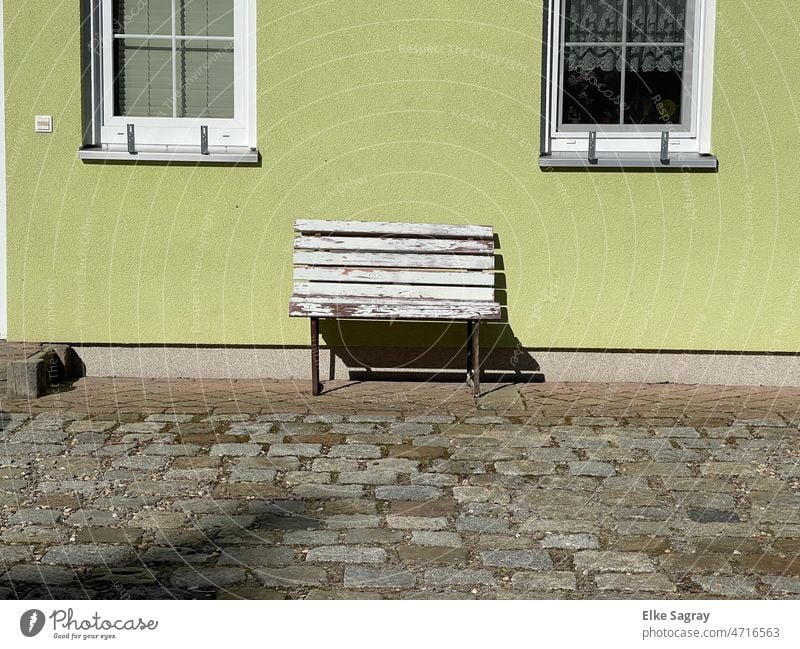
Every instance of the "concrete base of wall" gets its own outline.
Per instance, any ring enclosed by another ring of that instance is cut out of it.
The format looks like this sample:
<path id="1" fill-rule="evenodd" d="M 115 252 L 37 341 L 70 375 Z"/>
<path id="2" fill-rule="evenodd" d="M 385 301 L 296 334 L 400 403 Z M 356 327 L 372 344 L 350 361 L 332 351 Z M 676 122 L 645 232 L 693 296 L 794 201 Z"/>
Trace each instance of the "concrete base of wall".
<path id="1" fill-rule="evenodd" d="M 789 354 L 597 351 L 560 351 L 523 349 L 484 350 L 484 366 L 487 380 L 570 382 L 630 382 L 732 385 L 800 386 L 800 355 Z M 86 376 L 115 376 L 122 377 L 236 379 L 243 378 L 310 379 L 310 351 L 306 348 L 264 347 L 124 346 L 73 345 L 73 350 L 84 364 Z M 384 348 L 361 347 L 325 349 L 321 353 L 321 379 L 392 378 L 454 380 L 464 380 L 465 349 L 444 349 Z"/>

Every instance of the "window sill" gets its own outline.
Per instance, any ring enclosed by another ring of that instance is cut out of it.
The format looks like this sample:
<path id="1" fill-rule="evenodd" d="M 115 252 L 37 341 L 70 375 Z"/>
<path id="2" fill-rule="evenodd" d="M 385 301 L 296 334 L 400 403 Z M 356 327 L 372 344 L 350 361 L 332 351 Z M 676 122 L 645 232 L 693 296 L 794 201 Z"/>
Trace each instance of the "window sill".
<path id="1" fill-rule="evenodd" d="M 586 154 L 580 155 L 574 152 L 555 152 L 549 155 L 540 155 L 539 160 L 539 165 L 542 170 L 569 169 L 639 169 L 671 171 L 701 170 L 717 171 L 719 164 L 716 156 L 693 153 L 670 153 L 670 158 L 668 164 L 662 163 L 658 153 L 620 153 L 598 152 L 596 162 L 590 162 Z"/>
<path id="2" fill-rule="evenodd" d="M 86 161 L 103 161 L 135 163 L 140 162 L 191 162 L 203 164 L 258 164 L 260 160 L 260 155 L 257 149 L 237 147 L 228 147 L 222 150 L 216 150 L 212 148 L 208 154 L 203 154 L 198 151 L 141 150 L 133 155 L 126 150 L 112 149 L 101 147 L 85 147 L 78 150 L 79 159 Z"/>

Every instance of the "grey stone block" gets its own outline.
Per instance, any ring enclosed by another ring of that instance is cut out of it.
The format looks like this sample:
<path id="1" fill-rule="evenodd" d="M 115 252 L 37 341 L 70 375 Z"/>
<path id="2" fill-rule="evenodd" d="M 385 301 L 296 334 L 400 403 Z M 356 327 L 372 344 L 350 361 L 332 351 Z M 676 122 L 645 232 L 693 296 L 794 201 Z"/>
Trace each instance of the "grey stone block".
<path id="1" fill-rule="evenodd" d="M 575 476 L 583 476 L 610 477 L 616 474 L 614 467 L 610 463 L 594 461 L 578 461 L 570 463 L 570 475 Z"/>
<path id="2" fill-rule="evenodd" d="M 451 415 L 417 415 L 413 416 L 406 417 L 406 422 L 413 423 L 445 424 L 449 424 L 455 422 L 456 418 Z"/>
<path id="3" fill-rule="evenodd" d="M 474 417 L 469 417 L 464 420 L 464 423 L 470 425 L 487 425 L 498 424 L 496 425 L 511 424 L 510 420 L 504 417 L 496 416 L 478 416 Z"/>
<path id="4" fill-rule="evenodd" d="M 224 549 L 219 559 L 219 566 L 230 565 L 260 567 L 260 566 L 273 567 L 286 567 L 294 560 L 294 552 L 291 548 L 283 547 L 253 546 L 255 547 L 228 547 Z"/>
<path id="5" fill-rule="evenodd" d="M 665 576 L 658 573 L 639 575 L 630 575 L 610 573 L 596 576 L 595 582 L 599 590 L 604 591 L 662 592 L 675 592 L 676 588 L 674 584 Z"/>
<path id="6" fill-rule="evenodd" d="M 367 563 L 376 564 L 385 562 L 387 558 L 386 552 L 383 548 L 367 547 L 351 547 L 338 545 L 336 546 L 323 546 L 310 549 L 306 555 L 306 562 L 347 563 Z"/>
<path id="7" fill-rule="evenodd" d="M 543 548 L 563 549 L 568 550 L 595 549 L 599 547 L 599 542 L 597 537 L 593 534 L 582 534 L 554 534 L 546 536 L 542 539 L 541 544 Z"/>
<path id="8" fill-rule="evenodd" d="M 273 444 L 269 447 L 268 456 L 273 457 L 289 456 L 306 457 L 318 457 L 321 453 L 321 444 L 305 444 L 299 443 L 297 444 Z"/>
<path id="9" fill-rule="evenodd" d="M 255 576 L 263 586 L 276 587 L 317 586 L 327 584 L 327 576 L 324 568 L 315 566 L 290 566 L 283 568 L 261 568 L 255 572 Z"/>
<path id="10" fill-rule="evenodd" d="M 262 449 L 259 444 L 251 443 L 221 443 L 212 446 L 209 453 L 210 456 L 255 456 L 260 454 Z"/>
<path id="11" fill-rule="evenodd" d="M 380 519 L 377 515 L 357 514 L 342 514 L 328 517 L 325 522 L 327 527 L 332 530 L 363 528 L 374 528 L 378 527 L 380 523 Z"/>
<path id="12" fill-rule="evenodd" d="M 6 580 L 12 583 L 28 583 L 43 584 L 48 586 L 63 585 L 77 580 L 73 569 L 37 564 L 18 564 L 11 567 L 0 580 Z"/>
<path id="13" fill-rule="evenodd" d="M 392 433 L 396 433 L 402 437 L 414 437 L 431 435 L 433 432 L 433 426 L 429 423 L 449 423 L 449 421 L 430 422 L 426 423 L 409 421 L 407 422 L 392 424 L 389 429 Z M 447 416 L 442 419 L 449 419 Z"/>
<path id="14" fill-rule="evenodd" d="M 257 468 L 250 468 L 235 466 L 229 479 L 232 482 L 265 482 L 269 483 L 273 482 L 277 474 L 276 470 Z"/>
<path id="15" fill-rule="evenodd" d="M 118 525 L 120 522 L 119 516 L 114 512 L 103 510 L 80 510 L 71 515 L 65 522 L 67 525 L 78 526 L 109 526 Z"/>
<path id="16" fill-rule="evenodd" d="M 20 509 L 8 519 L 9 524 L 55 525 L 62 520 L 62 512 L 50 509 Z"/>
<path id="17" fill-rule="evenodd" d="M 413 588 L 416 584 L 416 577 L 410 571 L 393 568 L 384 568 L 378 569 L 359 566 L 346 566 L 344 574 L 344 585 L 349 587 L 368 588 Z"/>
<path id="18" fill-rule="evenodd" d="M 23 561 L 32 559 L 34 547 L 30 545 L 8 545 L 2 544 L 0 547 L 0 565 L 6 567 Z"/>
<path id="19" fill-rule="evenodd" d="M 645 553 L 637 552 L 598 551 L 587 550 L 578 552 L 574 555 L 574 563 L 576 570 L 584 572 L 615 572 L 640 573 L 653 572 L 655 568 L 654 562 Z"/>
<path id="20" fill-rule="evenodd" d="M 159 471 L 165 467 L 169 461 L 169 457 L 159 456 L 145 456 L 136 455 L 132 456 L 126 456 L 113 460 L 112 466 L 122 468 L 152 472 Z"/>
<path id="21" fill-rule="evenodd" d="M 778 593 L 800 594 L 800 579 L 796 578 L 779 576 L 763 576 L 762 581 L 768 586 L 769 590 Z"/>
<path id="22" fill-rule="evenodd" d="M 243 582 L 247 578 L 246 570 L 237 568 L 197 568 L 187 567 L 180 568 L 173 573 L 171 580 L 173 586 L 190 589 L 223 588 Z"/>
<path id="23" fill-rule="evenodd" d="M 159 413 L 161 414 L 153 414 L 148 416 L 145 420 L 146 422 L 167 423 L 188 423 L 192 421 L 195 416 L 189 414 Z"/>
<path id="24" fill-rule="evenodd" d="M 704 591 L 714 595 L 719 595 L 732 598 L 757 598 L 756 584 L 754 579 L 748 577 L 737 575 L 725 576 L 712 575 L 708 576 L 693 576 L 691 580 L 701 586 Z"/>
<path id="25" fill-rule="evenodd" d="M 69 435 L 66 431 L 60 430 L 41 429 L 34 423 L 20 429 L 11 436 L 11 443 L 18 443 L 53 444 L 59 444 L 65 441 Z"/>
<path id="26" fill-rule="evenodd" d="M 406 458 L 384 458 L 376 460 L 371 460 L 367 461 L 366 465 L 368 469 L 385 469 L 395 471 L 402 474 L 411 474 L 418 471 L 419 463 L 420 462 Z"/>
<path id="27" fill-rule="evenodd" d="M 399 486 L 385 486 L 376 488 L 375 495 L 378 500 L 399 501 L 417 501 L 434 500 L 440 498 L 443 493 L 441 489 L 434 487 L 413 485 L 411 486 Z"/>
<path id="28" fill-rule="evenodd" d="M 391 528 L 410 530 L 443 530 L 447 525 L 447 519 L 442 517 L 407 516 L 395 515 L 389 515 L 387 518 L 387 526 Z"/>
<path id="29" fill-rule="evenodd" d="M 192 456 L 200 455 L 201 447 L 196 444 L 172 444 L 152 443 L 143 449 L 142 453 L 146 455 L 165 456 L 169 457 Z"/>
<path id="30" fill-rule="evenodd" d="M 108 566 L 129 564 L 136 560 L 136 554 L 132 548 L 125 546 L 90 544 L 76 544 L 56 547 L 49 550 L 42 559 L 42 563 L 73 566 L 88 565 L 99 565 Z"/>
<path id="31" fill-rule="evenodd" d="M 358 423 L 389 423 L 397 421 L 398 417 L 390 415 L 384 415 L 367 413 L 369 414 L 352 415 L 347 419 L 351 422 Z"/>
<path id="32" fill-rule="evenodd" d="M 55 352 L 51 350 L 39 352 L 26 359 L 10 361 L 7 366 L 7 388 L 6 395 L 9 400 L 26 400 L 37 399 L 46 393 L 48 386 L 48 366 Z"/>
<path id="33" fill-rule="evenodd" d="M 438 531 L 414 531 L 412 534 L 411 543 L 418 545 L 440 547 L 463 547 L 463 541 L 460 535 L 454 532 Z"/>
<path id="34" fill-rule="evenodd" d="M 163 423 L 151 422 L 136 422 L 124 423 L 120 425 L 116 432 L 121 435 L 130 434 L 140 434 L 144 435 L 149 434 L 156 434 L 162 432 L 167 426 Z"/>

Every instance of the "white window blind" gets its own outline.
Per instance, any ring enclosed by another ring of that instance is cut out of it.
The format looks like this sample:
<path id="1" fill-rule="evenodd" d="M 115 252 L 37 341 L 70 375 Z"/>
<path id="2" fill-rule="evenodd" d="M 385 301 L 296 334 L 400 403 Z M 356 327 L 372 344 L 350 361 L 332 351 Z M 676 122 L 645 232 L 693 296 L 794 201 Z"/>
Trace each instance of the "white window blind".
<path id="1" fill-rule="evenodd" d="M 114 31 L 115 115 L 146 117 L 193 117 L 234 118 L 234 0 L 114 0 Z"/>

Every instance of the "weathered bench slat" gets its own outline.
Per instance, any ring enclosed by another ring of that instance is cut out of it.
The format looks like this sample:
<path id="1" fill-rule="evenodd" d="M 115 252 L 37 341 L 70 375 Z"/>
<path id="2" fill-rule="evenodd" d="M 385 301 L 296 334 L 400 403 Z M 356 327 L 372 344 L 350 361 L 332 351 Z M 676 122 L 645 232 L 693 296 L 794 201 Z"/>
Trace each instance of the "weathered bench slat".
<path id="1" fill-rule="evenodd" d="M 386 222 L 334 221 L 300 219 L 295 222 L 295 229 L 299 232 L 305 234 L 324 234 L 333 235 L 338 234 L 361 235 L 388 235 L 484 239 L 493 239 L 493 232 L 490 226 L 435 224 L 421 224 Z"/>
<path id="2" fill-rule="evenodd" d="M 351 297 L 376 297 L 392 299 L 400 298 L 421 299 L 440 299 L 450 301 L 491 301 L 494 293 L 493 287 L 456 286 L 439 286 L 431 285 L 344 283 L 312 282 L 295 284 L 294 294 L 298 296 Z"/>
<path id="3" fill-rule="evenodd" d="M 495 266 L 494 256 L 483 253 L 479 255 L 417 254 L 352 252 L 342 253 L 325 251 L 321 252 L 296 250 L 294 254 L 294 265 L 352 267 L 397 268 L 454 269 L 485 270 L 492 270 Z"/>
<path id="4" fill-rule="evenodd" d="M 363 299 L 352 302 L 328 298 L 300 298 L 294 297 L 290 299 L 289 310 L 291 316 L 350 319 L 388 319 L 411 320 L 495 320 L 501 317 L 499 304 L 487 302 L 458 302 L 414 300 L 373 300 Z"/>
<path id="5" fill-rule="evenodd" d="M 490 253 L 493 249 L 493 242 L 488 240 L 450 239 L 414 239 L 370 237 L 348 237 L 334 236 L 326 237 L 300 236 L 295 239 L 295 250 L 310 250 L 357 251 L 369 252 L 442 253 L 456 254 L 465 253 Z"/>
<path id="6" fill-rule="evenodd" d="M 297 267 L 294 274 L 296 280 L 352 283 L 367 283 L 431 285 L 468 286 L 494 286 L 494 274 L 483 272 L 458 272 L 415 270 L 380 269 L 342 267 Z"/>

